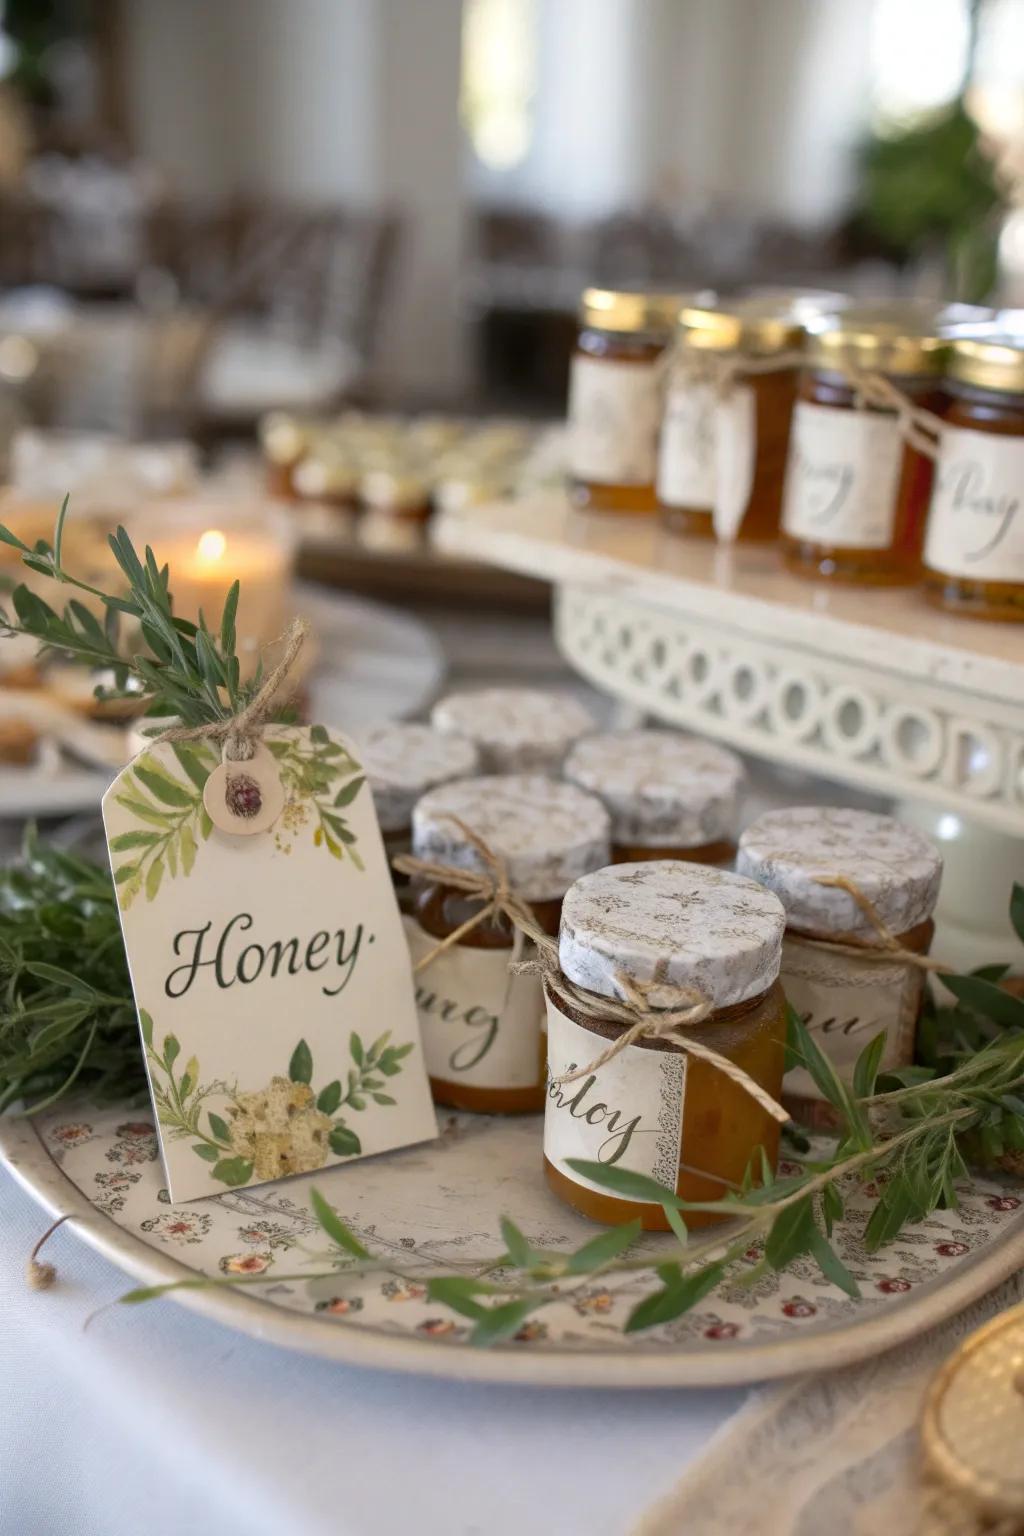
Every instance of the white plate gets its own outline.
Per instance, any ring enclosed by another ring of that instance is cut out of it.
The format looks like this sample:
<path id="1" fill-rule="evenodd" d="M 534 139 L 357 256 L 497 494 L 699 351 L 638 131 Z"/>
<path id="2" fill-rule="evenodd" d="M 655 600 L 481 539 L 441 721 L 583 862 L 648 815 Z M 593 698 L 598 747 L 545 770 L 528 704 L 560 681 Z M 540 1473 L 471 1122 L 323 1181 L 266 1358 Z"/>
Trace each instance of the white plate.
<path id="1" fill-rule="evenodd" d="M 318 647 L 317 662 L 309 682 L 311 717 L 352 732 L 383 718 L 401 718 L 422 712 L 440 690 L 446 669 L 440 646 L 426 624 L 389 607 L 302 583 L 297 589 L 298 605 L 313 627 Z M 0 766 L 0 818 L 25 818 L 72 814 L 98 809 L 100 798 L 114 772 L 84 766 L 51 749 L 37 767 L 22 769 Z M 80 749 L 86 754 L 89 745 L 83 736 Z"/>
<path id="2" fill-rule="evenodd" d="M 623 1318 L 654 1281 L 632 1274 L 586 1283 L 536 1316 L 516 1341 L 484 1351 L 467 1343 L 465 1320 L 425 1298 L 422 1276 L 467 1271 L 500 1251 L 498 1216 L 506 1212 L 539 1246 L 573 1247 L 597 1230 L 568 1210 L 548 1191 L 540 1174 L 540 1126 L 537 1118 L 450 1117 L 438 1142 L 296 1179 L 175 1206 L 168 1203 L 148 1108 L 51 1111 L 37 1121 L 0 1120 L 0 1154 L 20 1182 L 54 1215 L 70 1214 L 85 1240 L 143 1284 L 222 1274 L 234 1265 L 283 1279 L 240 1292 L 221 1287 L 173 1292 L 181 1303 L 252 1336 L 346 1363 L 459 1378 L 566 1386 L 650 1387 L 728 1385 L 834 1367 L 893 1347 L 961 1310 L 1024 1264 L 1024 1196 L 1005 1184 L 984 1181 L 965 1194 L 959 1211 L 937 1213 L 876 1255 L 867 1255 L 859 1239 L 873 1194 L 869 1185 L 847 1201 L 852 1214 L 837 1231 L 838 1250 L 861 1284 L 862 1300 L 851 1300 L 827 1283 L 813 1264 L 801 1260 L 782 1276 L 763 1275 L 754 1285 L 719 1288 L 681 1319 L 637 1336 L 622 1333 Z M 309 1194 L 314 1186 L 322 1191 L 369 1249 L 402 1267 L 404 1282 L 382 1273 L 344 1279 L 285 1279 L 323 1265 L 328 1242 L 310 1215 Z M 669 1240 L 650 1236 L 643 1241 L 655 1253 Z"/>

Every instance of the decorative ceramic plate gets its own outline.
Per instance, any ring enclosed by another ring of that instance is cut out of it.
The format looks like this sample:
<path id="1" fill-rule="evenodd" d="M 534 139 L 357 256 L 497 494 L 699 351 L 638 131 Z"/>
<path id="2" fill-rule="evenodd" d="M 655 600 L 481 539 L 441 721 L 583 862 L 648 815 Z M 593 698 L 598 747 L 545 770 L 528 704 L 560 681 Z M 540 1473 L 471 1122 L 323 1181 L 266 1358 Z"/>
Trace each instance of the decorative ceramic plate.
<path id="1" fill-rule="evenodd" d="M 965 1193 L 958 1211 L 936 1213 L 877 1254 L 866 1254 L 859 1236 L 876 1190 L 868 1184 L 848 1199 L 849 1217 L 836 1233 L 838 1252 L 859 1282 L 862 1298 L 853 1301 L 831 1286 L 811 1263 L 796 1263 L 786 1274 L 720 1287 L 685 1316 L 652 1331 L 627 1336 L 621 1329 L 628 1312 L 657 1281 L 632 1273 L 586 1282 L 527 1322 L 514 1341 L 485 1350 L 468 1344 L 465 1320 L 425 1296 L 425 1276 L 466 1271 L 499 1253 L 498 1214 L 507 1213 L 539 1247 L 574 1248 L 596 1230 L 554 1199 L 539 1174 L 540 1126 L 536 1118 L 449 1117 L 439 1141 L 309 1176 L 174 1206 L 169 1204 L 149 1110 L 50 1111 L 34 1121 L 0 1120 L 0 1153 L 16 1177 L 54 1215 L 71 1214 L 75 1231 L 139 1282 L 151 1284 L 204 1275 L 266 1275 L 269 1283 L 235 1291 L 223 1286 L 171 1293 L 185 1305 L 257 1337 L 356 1365 L 504 1382 L 633 1387 L 736 1384 L 836 1366 L 897 1345 L 968 1305 L 1024 1264 L 1024 1192 L 1004 1183 L 981 1182 Z M 369 1250 L 403 1272 L 305 1280 L 302 1272 L 328 1268 L 328 1241 L 311 1215 L 309 1196 L 314 1185 L 332 1203 Z M 643 1240 L 653 1254 L 671 1240 L 651 1235 Z"/>
<path id="2" fill-rule="evenodd" d="M 297 588 L 299 607 L 313 627 L 318 646 L 317 662 L 309 681 L 311 717 L 350 732 L 382 718 L 399 718 L 422 712 L 440 689 L 446 669 L 441 648 L 427 626 L 418 620 L 381 604 L 303 584 Z M 62 754 L 47 740 L 38 766 L 24 769 L 0 766 L 0 817 L 21 819 L 98 810 L 100 797 L 123 760 L 118 748 L 124 737 L 121 729 L 90 726 L 68 739 L 77 761 Z M 95 747 L 98 738 L 110 735 L 115 746 Z"/>

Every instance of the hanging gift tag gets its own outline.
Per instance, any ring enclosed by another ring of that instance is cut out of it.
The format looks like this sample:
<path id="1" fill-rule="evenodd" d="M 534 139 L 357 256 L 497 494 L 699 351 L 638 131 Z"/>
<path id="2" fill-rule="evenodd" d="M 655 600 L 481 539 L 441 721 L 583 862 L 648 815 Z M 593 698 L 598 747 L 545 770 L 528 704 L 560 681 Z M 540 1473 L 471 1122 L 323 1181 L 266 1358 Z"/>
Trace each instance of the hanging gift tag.
<path id="1" fill-rule="evenodd" d="M 155 744 L 124 769 L 103 797 L 103 814 L 171 1199 L 179 1201 L 296 1174 L 432 1138 L 437 1134 L 420 1041 L 408 952 L 373 803 L 358 764 L 345 740 L 319 727 L 270 727 L 250 759 L 233 762 L 209 741 Z"/>
<path id="2" fill-rule="evenodd" d="M 756 403 L 753 390 L 747 385 L 735 385 L 716 404 L 714 419 L 714 498 L 712 519 L 715 536 L 720 542 L 731 543 L 737 538 L 750 498 L 753 482 L 756 445 Z"/>

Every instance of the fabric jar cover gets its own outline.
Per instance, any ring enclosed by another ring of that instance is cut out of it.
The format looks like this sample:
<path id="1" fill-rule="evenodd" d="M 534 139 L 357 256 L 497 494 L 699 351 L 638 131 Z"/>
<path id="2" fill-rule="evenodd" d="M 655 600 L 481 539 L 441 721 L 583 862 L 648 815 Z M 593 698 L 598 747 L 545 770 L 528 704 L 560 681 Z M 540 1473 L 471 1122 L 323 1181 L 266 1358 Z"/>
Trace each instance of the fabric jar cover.
<path id="1" fill-rule="evenodd" d="M 877 940 L 876 930 L 848 890 L 817 883 L 817 876 L 846 877 L 872 904 L 880 919 L 895 935 L 904 934 L 931 917 L 937 901 L 942 871 L 940 850 L 922 834 L 888 816 L 847 808 L 798 807 L 771 811 L 758 818 L 740 837 L 736 869 L 776 894 L 784 906 L 790 928 L 807 933 L 850 936 L 862 940 Z"/>
<path id="2" fill-rule="evenodd" d="M 690 848 L 734 839 L 744 770 L 740 759 L 728 749 L 692 736 L 668 730 L 644 729 L 587 735 L 576 742 L 565 759 L 564 777 L 602 798 L 612 817 L 612 843 L 625 846 Z"/>
<path id="3" fill-rule="evenodd" d="M 474 741 L 480 752 L 482 769 L 487 773 L 560 772 L 566 751 L 577 738 L 594 729 L 595 721 L 587 709 L 570 695 L 525 688 L 491 688 L 451 694 L 437 702 L 432 711 L 431 724 L 444 733 L 457 733 Z"/>
<path id="4" fill-rule="evenodd" d="M 411 825 L 414 806 L 424 793 L 440 784 L 478 773 L 479 755 L 473 743 L 459 735 L 442 733 L 426 725 L 401 722 L 385 722 L 365 729 L 356 738 L 356 749 L 370 786 L 382 833 L 405 832 Z"/>
<path id="5" fill-rule="evenodd" d="M 639 984 L 656 983 L 646 995 L 652 1008 L 678 1007 L 680 988 L 698 993 L 719 1010 L 753 999 L 767 990 L 779 975 L 786 914 L 778 898 L 758 884 L 739 875 L 698 864 L 667 860 L 614 865 L 583 877 L 567 892 L 563 905 L 559 942 L 560 966 L 566 978 L 588 991 L 609 998 L 622 998 L 617 973 Z"/>
<path id="6" fill-rule="evenodd" d="M 512 889 L 526 901 L 559 900 L 578 877 L 609 862 L 609 817 L 601 801 L 574 786 L 537 775 L 482 776 L 455 781 L 430 791 L 416 804 L 413 814 L 413 854 L 420 859 L 486 874 L 487 868 L 480 852 L 451 818 L 456 817 L 475 833 L 506 866 Z"/>

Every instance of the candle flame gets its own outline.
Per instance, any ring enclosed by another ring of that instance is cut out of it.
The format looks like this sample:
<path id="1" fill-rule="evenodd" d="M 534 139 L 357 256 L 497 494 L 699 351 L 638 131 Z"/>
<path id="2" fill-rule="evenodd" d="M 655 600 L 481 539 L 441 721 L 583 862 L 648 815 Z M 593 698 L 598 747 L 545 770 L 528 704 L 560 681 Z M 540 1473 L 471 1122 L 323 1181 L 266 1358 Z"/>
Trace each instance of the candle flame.
<path id="1" fill-rule="evenodd" d="M 227 540 L 221 531 L 214 529 L 203 532 L 197 543 L 197 555 L 203 563 L 214 564 L 220 561 L 226 552 Z"/>

